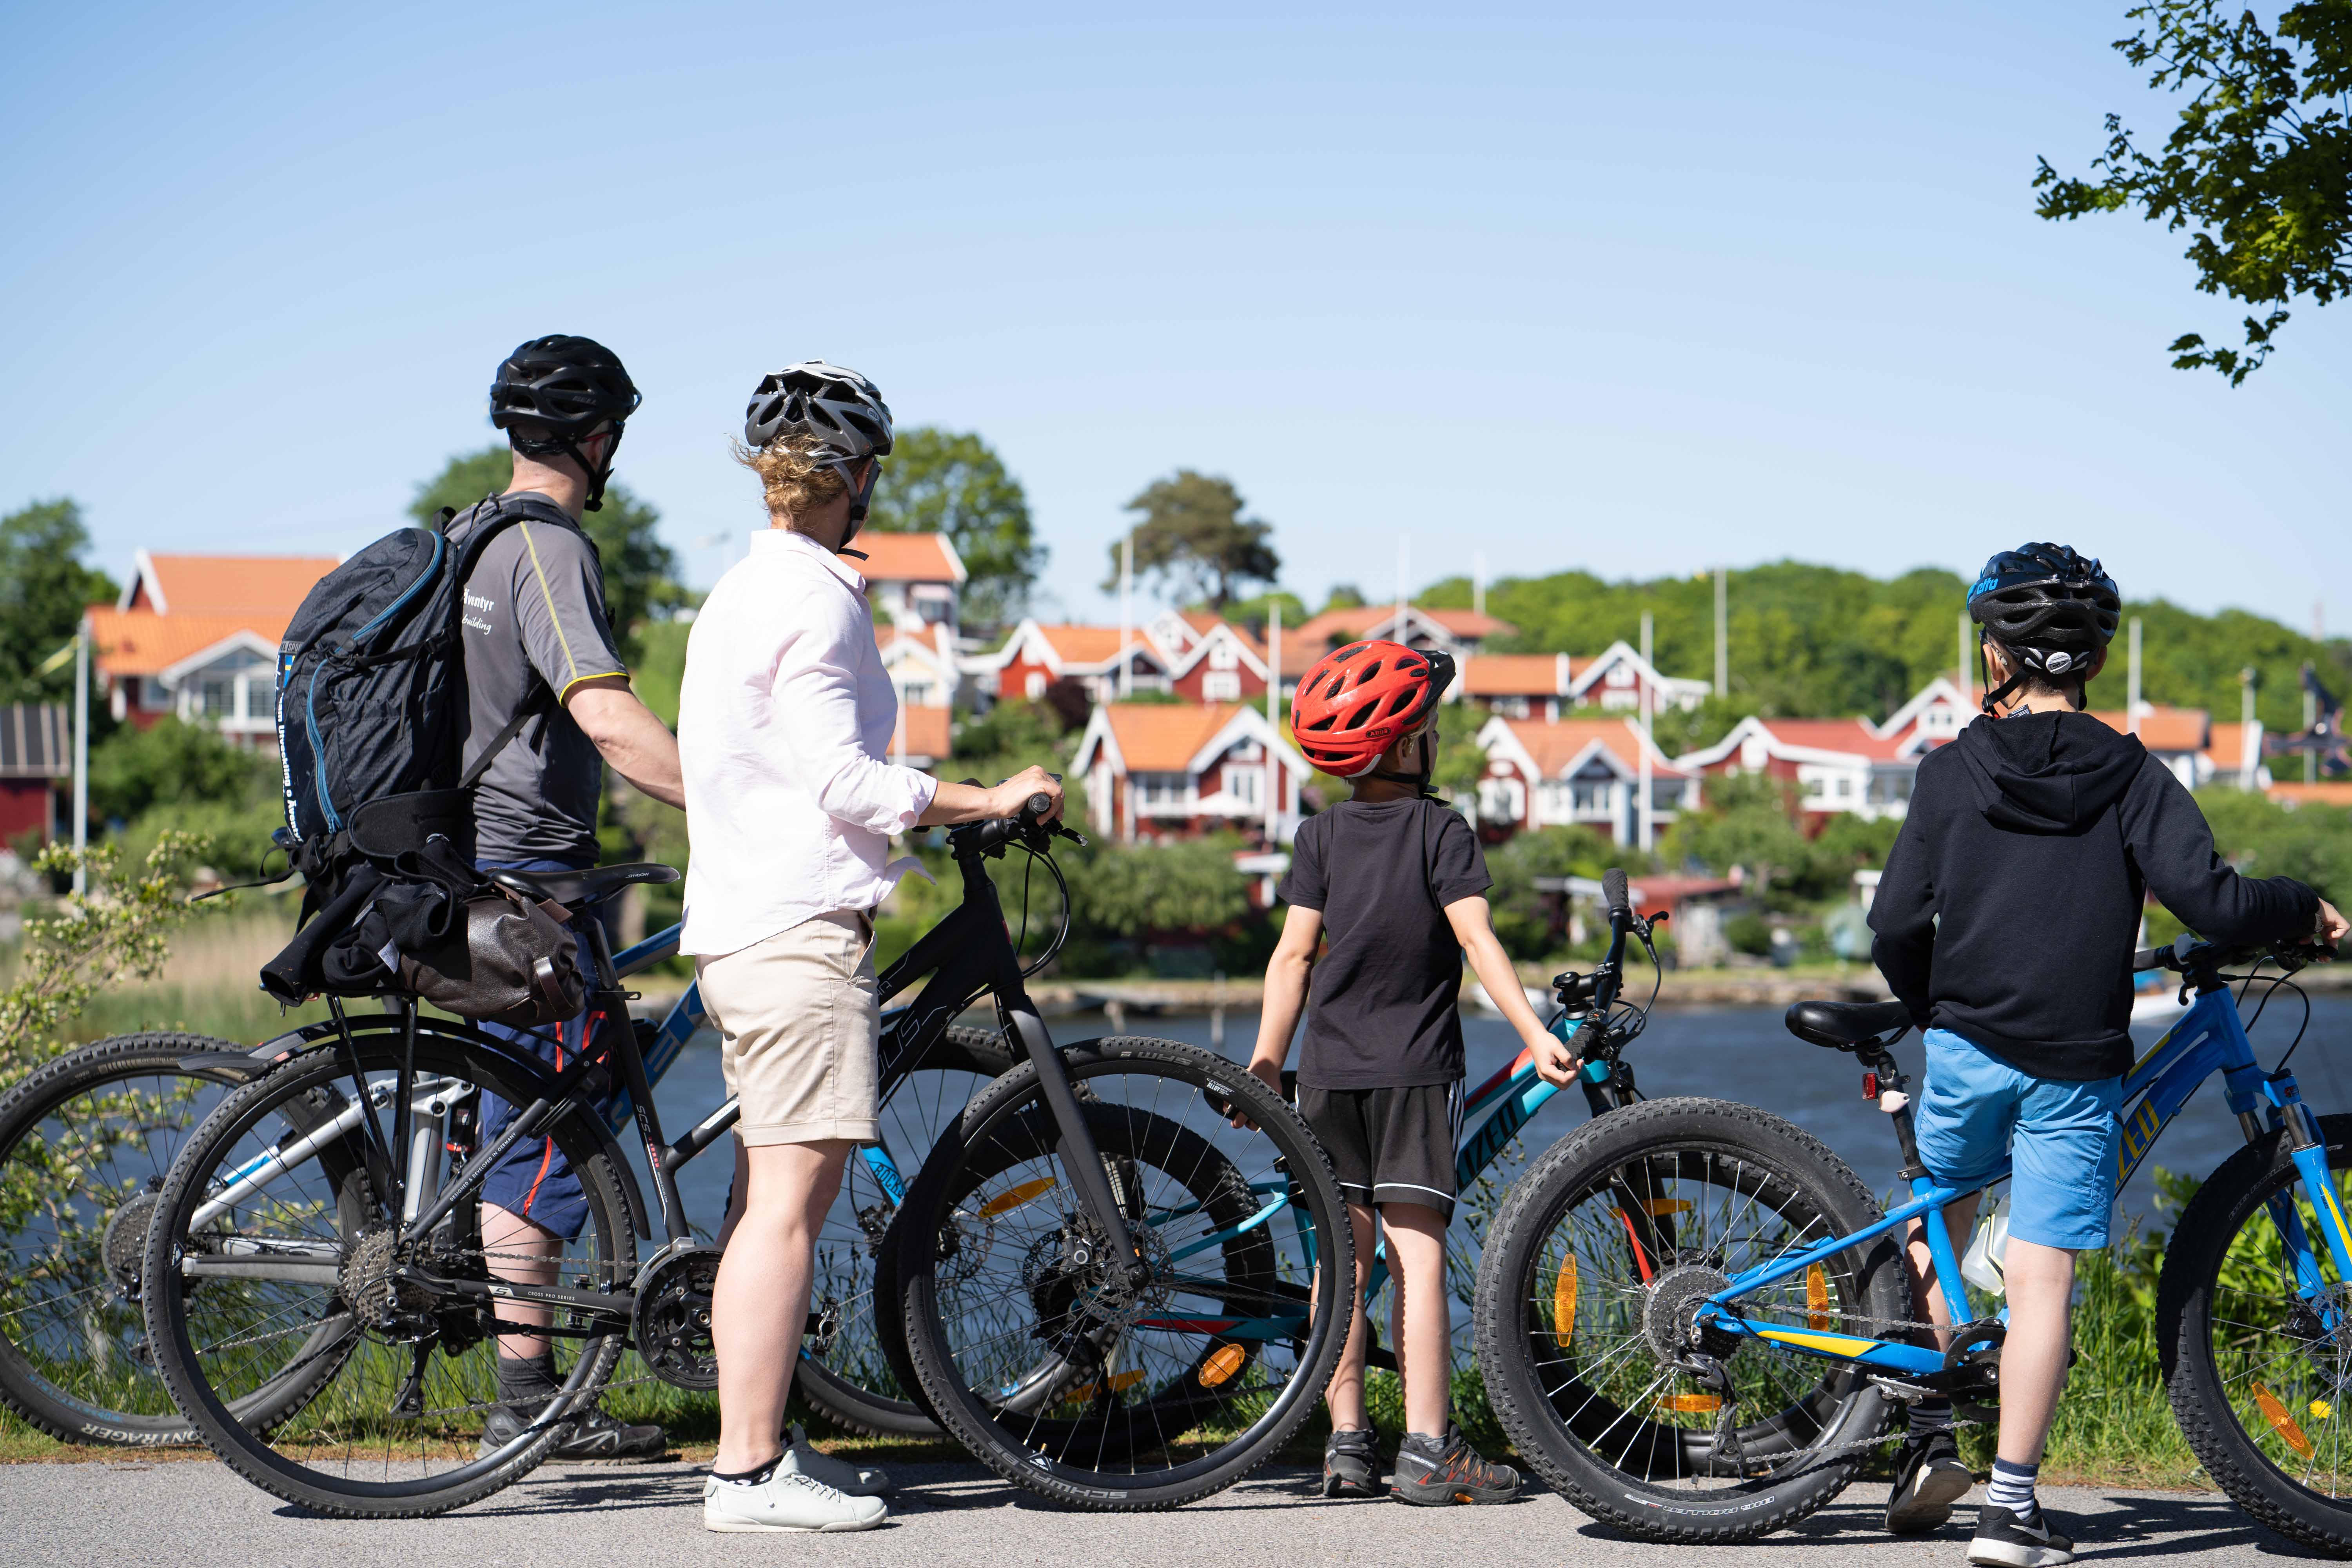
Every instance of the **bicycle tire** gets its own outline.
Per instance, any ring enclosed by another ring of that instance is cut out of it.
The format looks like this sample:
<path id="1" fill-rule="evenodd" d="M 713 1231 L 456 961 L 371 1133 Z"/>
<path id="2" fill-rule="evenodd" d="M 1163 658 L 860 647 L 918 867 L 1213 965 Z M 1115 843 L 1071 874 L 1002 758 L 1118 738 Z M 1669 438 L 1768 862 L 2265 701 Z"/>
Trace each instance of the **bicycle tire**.
<path id="1" fill-rule="evenodd" d="M 370 1421 L 401 1419 L 397 1413 L 373 1414 L 383 1399 L 363 1388 L 382 1357 L 362 1356 L 369 1339 L 346 1304 L 339 1314 L 348 1342 L 334 1375 L 353 1392 L 348 1400 L 334 1397 L 334 1384 L 322 1387 L 299 1418 L 269 1434 L 250 1429 L 236 1418 L 191 1336 L 187 1289 L 177 1262 L 188 1247 L 190 1216 L 217 1187 L 214 1174 L 278 1108 L 350 1080 L 342 1050 L 332 1046 L 299 1055 L 232 1094 L 199 1126 L 168 1174 L 146 1247 L 146 1307 L 150 1338 L 166 1384 L 207 1446 L 233 1469 L 264 1490 L 317 1514 L 345 1518 L 416 1518 L 446 1512 L 499 1490 L 541 1464 L 564 1430 L 560 1419 L 541 1422 L 495 1453 L 417 1479 L 371 1481 L 355 1478 L 347 1441 L 343 1474 L 303 1464 L 279 1450 L 318 1434 L 366 1430 Z M 612 1289 L 625 1286 L 635 1271 L 635 1213 L 632 1180 L 593 1110 L 584 1106 L 557 1121 L 551 1134 L 581 1180 L 588 1209 L 583 1235 L 593 1234 L 599 1258 L 586 1273 Z M 537 1064 L 427 1023 L 415 1033 L 415 1069 L 454 1078 L 520 1105 L 541 1097 L 552 1080 Z M 565 1414 L 588 1407 L 608 1382 L 628 1336 L 625 1324 L 584 1337 L 562 1387 Z M 376 1033 L 359 1038 L 359 1065 L 369 1074 L 388 1071 L 397 1063 L 398 1037 Z M 339 1208 L 333 1228 L 342 1268 L 349 1268 L 355 1248 L 347 1211 Z M 361 1466 L 390 1473 L 394 1444 L 387 1437 L 381 1458 L 362 1457 Z M 341 1282 L 316 1310 L 324 1327 L 335 1322 L 323 1308 L 342 1301 Z M 479 1362 L 459 1396 L 486 1388 Z M 444 1450 L 463 1437 L 446 1423 L 437 1440 Z M 486 1335 L 460 1350 L 490 1352 Z M 486 1406 L 466 1402 L 451 1409 L 459 1414 Z"/>
<path id="2" fill-rule="evenodd" d="M 2269 1408 L 2257 1407 L 2271 1447 L 2294 1451 L 2286 1435 L 2294 1431 L 2318 1455 L 2300 1422 L 2324 1420 L 2330 1434 L 2340 1432 L 2334 1408 L 2349 1370 L 2343 1329 L 2305 1336 L 2300 1356 L 2278 1358 L 2262 1370 L 2289 1394 L 2271 1394 L 2263 1377 L 2232 1379 L 2221 1363 L 2212 1332 L 2217 1320 L 2250 1329 L 2236 1314 L 2262 1301 L 2243 1279 L 2248 1254 L 2238 1257 L 2240 1279 L 2225 1285 L 2223 1275 L 2242 1230 L 2253 1226 L 2252 1260 L 2265 1260 L 2275 1228 L 2264 1210 L 2266 1199 L 2284 1191 L 2292 1202 L 2299 1179 L 2286 1138 L 2276 1131 L 2236 1152 L 2201 1185 L 2175 1228 L 2158 1280 L 2158 1344 L 2169 1400 L 2182 1436 L 2219 1488 L 2255 1520 L 2305 1546 L 2336 1557 L 2352 1556 L 2352 1498 L 2327 1496 L 2288 1475 L 2231 1399 L 2232 1380 L 2270 1394 Z M 2352 1114 L 2317 1118 L 2339 1192 L 2352 1171 Z M 2324 1417 L 2294 1390 L 2301 1375 L 2298 1359 L 2322 1373 Z M 2352 1283 L 2338 1279 L 2331 1291 L 2339 1312 L 2352 1305 Z M 2331 1268 L 2326 1245 L 2305 1220 L 2305 1233 L 2324 1270 Z"/>
<path id="3" fill-rule="evenodd" d="M 847 1304 L 872 1328 L 878 1362 L 863 1356 L 845 1371 L 846 1355 L 803 1354 L 795 1368 L 794 1391 L 835 1426 L 870 1436 L 936 1440 L 945 1435 L 922 1397 L 904 1352 L 903 1315 L 892 1305 L 898 1297 L 887 1265 L 890 1248 L 887 1228 L 899 1205 L 890 1203 L 887 1217 L 861 1216 L 857 1179 L 863 1169 L 860 1153 L 852 1152 L 850 1175 L 825 1222 L 818 1242 L 822 1257 L 827 1236 L 845 1229 L 835 1219 L 845 1208 L 868 1234 L 848 1242 L 849 1252 L 864 1251 L 867 1283 L 863 1299 Z M 1002 1035 L 992 1030 L 951 1026 L 922 1059 L 882 1085 L 879 1097 L 886 1121 L 892 1121 L 891 1108 L 919 1073 L 968 1074 L 992 1081 L 1012 1068 L 1013 1052 Z M 920 1145 L 898 1151 L 910 1167 L 919 1165 L 948 1122 L 963 1112 L 963 1100 L 950 1107 L 937 1094 L 884 1129 L 886 1137 L 900 1124 Z"/>
<path id="4" fill-rule="evenodd" d="M 1028 1139 L 1049 1152 L 1054 1136 L 1034 1063 L 1023 1062 L 981 1095 L 934 1151 L 908 1196 L 894 1262 L 903 1298 L 907 1352 L 933 1411 L 959 1443 L 1003 1478 L 1057 1502 L 1100 1512 L 1170 1509 L 1229 1487 L 1270 1458 L 1314 1411 L 1338 1360 L 1345 1324 L 1330 1296 L 1312 1303 L 1304 1338 L 1288 1341 L 1295 1370 L 1238 1437 L 1196 1439 L 1207 1451 L 1149 1473 L 1137 1466 L 1142 1413 L 1171 1411 L 1188 1423 L 1171 1430 L 1154 1414 L 1150 1452 L 1176 1449 L 1214 1414 L 1261 1399 L 1264 1385 L 1241 1385 L 1201 1398 L 1184 1384 L 1188 1373 L 1202 1390 L 1222 1390 L 1269 1358 L 1219 1337 L 1261 1295 L 1255 1262 L 1242 1281 L 1202 1280 L 1174 1269 L 1181 1232 L 1148 1230 L 1160 1252 L 1143 1302 L 1105 1306 L 1094 1322 L 1112 1344 L 1108 1353 L 1097 1342 L 1090 1371 L 1069 1356 L 1082 1315 L 1107 1296 L 1084 1271 L 1086 1253 L 1047 1247 L 1084 1226 L 1075 1214 L 1022 1253 L 1023 1294 L 1038 1306 L 1037 1337 L 1069 1363 L 1061 1372 L 1095 1380 L 1081 1390 L 1045 1384 L 1049 1396 L 1093 1402 L 1084 1416 L 1049 1422 L 1042 1412 L 1068 1406 L 1047 1402 L 1000 1420 L 1017 1390 L 1000 1386 L 984 1394 L 971 1387 L 941 1301 L 941 1284 L 979 1279 L 970 1226 L 1025 1206 L 1058 1183 L 1047 1178 L 1017 1185 L 965 1213 L 958 1199 L 977 1190 L 972 1171 L 1004 1172 L 1003 1152 Z M 1202 1176 L 1248 1194 L 1274 1171 L 1289 1201 L 1264 1205 L 1267 1217 L 1287 1207 L 1304 1255 L 1341 1279 L 1352 1278 L 1352 1239 L 1329 1161 L 1291 1108 L 1231 1060 L 1173 1041 L 1119 1037 L 1072 1045 L 1059 1051 L 1093 1128 L 1128 1124 L 1166 1163 L 1186 1158 L 1194 1145 L 1168 1143 L 1162 1123 L 1215 1149 L 1206 1121 L 1171 1113 L 1166 1099 L 1244 1110 L 1273 1152 L 1251 1149 L 1247 1168 L 1216 1150 L 1235 1174 Z M 1199 1335 L 1202 1347 L 1163 1358 L 1177 1373 L 1130 1402 L 1114 1365 L 1119 1354 L 1144 1355 L 1128 1343 L 1128 1331 Z M 1150 1317 L 1150 1300 L 1218 1298 L 1223 1311 L 1214 1318 Z M 1229 1268 L 1244 1237 L 1211 1231 Z M 1139 1156 L 1132 1203 L 1155 1203 Z M 1160 1087 L 1128 1102 L 1118 1092 L 1126 1079 Z M 1161 1210 L 1163 1221 L 1193 1215 L 1216 1213 L 1207 1205 Z M 1305 1279 L 1288 1281 L 1284 1304 L 1305 1303 Z M 1273 1225 L 1263 1222 L 1248 1234 L 1273 1247 Z M 1114 1142 L 1101 1150 L 1108 1163 L 1134 1153 Z M 1093 1466 L 1070 1462 L 1094 1439 Z"/>
<path id="5" fill-rule="evenodd" d="M 1692 1170 L 1702 1182 L 1732 1169 L 1760 1191 L 1787 1192 L 1832 1235 L 1854 1233 L 1881 1217 L 1875 1198 L 1829 1149 L 1790 1123 L 1750 1106 L 1685 1097 L 1647 1101 L 1599 1117 L 1555 1144 L 1514 1184 L 1488 1230 L 1475 1297 L 1473 1330 L 1490 1405 L 1518 1453 L 1547 1483 L 1599 1522 L 1646 1542 L 1723 1543 L 1754 1540 L 1807 1516 L 1838 1495 L 1862 1460 L 1860 1452 L 1803 1464 L 1805 1445 L 1826 1433 L 1832 1449 L 1881 1436 L 1890 1417 L 1882 1394 L 1848 1369 L 1834 1375 L 1821 1410 L 1801 1400 L 1760 1426 L 1764 1453 L 1799 1467 L 1777 1484 L 1701 1492 L 1657 1483 L 1660 1471 L 1681 1482 L 1714 1469 L 1713 1447 L 1692 1444 L 1691 1430 L 1656 1420 L 1660 1409 L 1630 1409 L 1593 1385 L 1566 1331 L 1529 1318 L 1554 1234 L 1579 1203 L 1609 1190 L 1612 1173 Z M 1913 1315 L 1895 1244 L 1884 1237 L 1827 1261 L 1849 1313 L 1900 1322 Z M 1642 1270 L 1643 1312 L 1672 1277 L 1663 1252 Z M 1592 1441 L 1613 1442 L 1625 1435 L 1616 1464 L 1592 1452 Z M 1572 1296 L 1576 1273 L 1555 1262 L 1554 1290 L 1564 1275 Z M 1722 1354 L 1727 1367 L 1749 1349 L 1744 1343 Z M 1800 1408 L 1808 1412 L 1797 1432 L 1789 1428 Z"/>
<path id="6" fill-rule="evenodd" d="M 247 1047 L 225 1039 L 181 1032 L 145 1032 L 95 1041 L 45 1064 L 0 1096 L 0 1193 L 15 1198 L 37 1188 L 39 1211 L 5 1200 L 6 1257 L 0 1297 L 12 1300 L 26 1279 L 92 1279 L 78 1295 L 103 1289 L 80 1313 L 76 1333 L 51 1336 L 37 1349 L 27 1346 L 36 1304 L 0 1309 L 0 1403 L 37 1429 L 63 1441 L 132 1447 L 195 1443 L 195 1430 L 172 1403 L 146 1356 L 136 1271 L 144 1235 L 129 1236 L 130 1258 L 110 1257 L 117 1216 L 132 1202 L 151 1203 L 170 1162 L 173 1129 L 159 1122 L 120 1138 L 110 1131 L 91 1135 L 90 1144 L 62 1156 L 87 1182 L 100 1157 L 115 1182 L 136 1181 L 140 1190 L 121 1203 L 85 1189 L 89 1212 L 78 1215 L 58 1201 L 62 1186 L 75 1178 L 56 1169 L 52 1137 L 103 1114 L 109 1094 L 135 1093 L 135 1080 L 153 1079 L 231 1089 L 259 1074 Z M 270 1427 L 293 1415 L 333 1368 L 313 1363 L 314 1374 L 271 1390 L 239 1411 L 248 1425 Z M 144 1180 L 120 1174 L 114 1158 L 134 1142 L 151 1171 Z M 152 1380 L 151 1409 L 132 1408 L 132 1395 Z M 117 1384 L 111 1402 L 99 1396 L 110 1379 Z M 77 1101 L 89 1105 L 85 1119 L 71 1114 Z M 119 1357 L 124 1372 L 117 1375 L 106 1363 Z M 26 1254 L 28 1246 L 46 1254 L 37 1261 Z"/>

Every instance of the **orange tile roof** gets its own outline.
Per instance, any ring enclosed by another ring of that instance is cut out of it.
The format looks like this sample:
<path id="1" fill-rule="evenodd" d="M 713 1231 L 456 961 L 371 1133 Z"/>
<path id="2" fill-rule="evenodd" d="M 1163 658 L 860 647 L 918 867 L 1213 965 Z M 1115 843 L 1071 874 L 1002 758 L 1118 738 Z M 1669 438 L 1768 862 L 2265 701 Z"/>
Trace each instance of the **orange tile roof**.
<path id="1" fill-rule="evenodd" d="M 862 531 L 852 546 L 866 552 L 866 561 L 851 563 L 868 582 L 896 581 L 952 584 L 963 581 L 939 533 L 902 533 Z"/>
<path id="2" fill-rule="evenodd" d="M 2152 706 L 2141 714 L 2138 736 L 2147 749 L 2160 752 L 2195 752 L 2206 749 L 2210 719 L 2207 710 Z M 2126 713 L 2121 710 L 2091 711 L 2091 715 L 2118 732 L 2129 732 Z"/>
<path id="3" fill-rule="evenodd" d="M 1115 664 L 1120 651 L 1120 634 L 1117 627 L 1069 625 L 1040 626 L 1035 628 L 1065 664 L 1093 665 Z M 1149 654 L 1150 647 L 1139 627 L 1130 630 L 1129 645 Z"/>
<path id="4" fill-rule="evenodd" d="M 2241 722 L 2212 723 L 2210 728 L 2210 742 L 2205 749 L 2206 754 L 2219 772 L 2236 773 L 2245 762 L 2245 726 Z"/>
<path id="5" fill-rule="evenodd" d="M 900 709 L 900 726 L 894 735 L 893 748 L 908 756 L 924 756 L 938 760 L 945 759 L 950 753 L 952 713 L 949 708 L 923 705 L 902 705 Z"/>
<path id="6" fill-rule="evenodd" d="M 101 672 L 110 676 L 152 676 L 242 631 L 251 631 L 273 647 L 283 636 L 291 612 L 273 617 L 159 615 L 146 609 L 124 611 L 109 606 L 91 606 L 87 613 L 92 626 L 94 657 Z"/>
<path id="7" fill-rule="evenodd" d="M 1639 742 L 1622 718 L 1603 719 L 1569 719 L 1553 721 L 1535 720 L 1505 720 L 1507 728 L 1546 779 L 1556 777 L 1597 741 L 1631 772 L 1639 768 Z M 1660 776 L 1679 773 L 1661 760 L 1653 759 L 1653 773 Z"/>
<path id="8" fill-rule="evenodd" d="M 1349 609 L 1328 610 L 1309 618 L 1297 628 L 1297 635 L 1319 647 L 1334 636 L 1354 637 L 1394 616 L 1395 606 L 1393 602 Z M 1415 611 L 1457 637 L 1479 638 L 1513 632 L 1517 628 L 1496 618 L 1464 609 L 1442 609 L 1413 605 Z"/>
<path id="9" fill-rule="evenodd" d="M 1551 654 L 1475 655 L 1463 661 L 1462 689 L 1466 696 L 1478 697 L 1565 694 L 1560 657 Z"/>
<path id="10" fill-rule="evenodd" d="M 1857 754 L 1881 760 L 1895 760 L 1899 742 L 1895 737 L 1880 738 L 1872 734 L 1860 719 L 1830 720 L 1770 718 L 1759 721 L 1779 742 L 1792 748 Z"/>
<path id="11" fill-rule="evenodd" d="M 2352 807 L 2352 781 L 2329 781 L 2310 784 L 2297 783 L 2276 783 L 2264 792 L 2270 800 L 2284 805 L 2317 804 L 2341 807 Z"/>
<path id="12" fill-rule="evenodd" d="M 275 621 L 280 631 L 312 586 L 339 563 L 336 557 L 150 554 L 144 558 L 154 587 L 160 589 L 161 610 L 172 616 L 256 616 Z"/>
<path id="13" fill-rule="evenodd" d="M 1192 758 L 1239 711 L 1241 704 L 1184 704 L 1110 703 L 1102 710 L 1127 771 L 1167 773 L 1186 771 Z"/>

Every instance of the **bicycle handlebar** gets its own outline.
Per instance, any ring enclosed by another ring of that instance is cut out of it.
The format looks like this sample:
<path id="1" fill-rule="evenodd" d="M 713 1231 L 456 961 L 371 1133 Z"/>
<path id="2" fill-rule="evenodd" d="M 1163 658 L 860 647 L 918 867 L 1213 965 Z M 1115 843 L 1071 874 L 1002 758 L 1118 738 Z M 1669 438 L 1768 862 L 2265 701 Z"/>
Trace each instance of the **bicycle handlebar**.
<path id="1" fill-rule="evenodd" d="M 2269 960 L 2291 972 L 2314 963 L 2333 960 L 2336 951 L 2305 939 L 2292 939 L 2266 944 L 2232 946 L 2199 942 L 2185 932 L 2167 946 L 2136 950 L 2131 963 L 2134 973 L 2163 969 L 2186 975 L 2200 970 L 2217 970 L 2226 965 Z"/>
<path id="2" fill-rule="evenodd" d="M 1604 899 L 1613 915 L 1630 912 L 1630 900 L 1627 876 L 1622 868 L 1613 867 L 1605 870 L 1601 880 Z"/>

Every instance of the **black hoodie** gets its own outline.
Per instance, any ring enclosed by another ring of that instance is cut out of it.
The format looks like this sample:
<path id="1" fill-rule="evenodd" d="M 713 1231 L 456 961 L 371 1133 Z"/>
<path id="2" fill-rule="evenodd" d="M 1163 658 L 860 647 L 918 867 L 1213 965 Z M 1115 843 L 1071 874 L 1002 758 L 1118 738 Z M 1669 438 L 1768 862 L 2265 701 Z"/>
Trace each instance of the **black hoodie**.
<path id="1" fill-rule="evenodd" d="M 2147 890 L 2193 931 L 2218 943 L 2257 943 L 2309 931 L 2316 920 L 2317 895 L 2289 878 L 2243 879 L 2220 859 L 2202 814 L 2184 785 L 2138 742 L 2086 714 L 2063 711 L 1979 719 L 1921 762 L 1907 816 L 1890 854 L 1870 914 L 1875 963 L 1918 1026 L 1948 1028 L 2031 1075 L 2059 1080 L 2097 1080 L 2130 1067 L 2131 957 Z"/>

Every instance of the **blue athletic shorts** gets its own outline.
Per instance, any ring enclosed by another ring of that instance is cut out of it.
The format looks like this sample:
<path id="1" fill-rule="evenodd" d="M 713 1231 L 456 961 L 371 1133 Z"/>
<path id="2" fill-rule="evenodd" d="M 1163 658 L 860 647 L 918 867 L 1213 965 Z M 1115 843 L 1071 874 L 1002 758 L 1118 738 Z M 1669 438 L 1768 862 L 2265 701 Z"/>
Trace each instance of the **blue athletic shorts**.
<path id="1" fill-rule="evenodd" d="M 2119 1132 L 2120 1077 L 2083 1082 L 2040 1079 L 2021 1071 L 1948 1030 L 1926 1031 L 1927 1069 L 1915 1119 L 1920 1159 L 1938 1183 L 1964 1188 L 1977 1186 L 2011 1169 L 2011 1235 L 2032 1243 L 2072 1251 L 2108 1245 Z"/>
<path id="2" fill-rule="evenodd" d="M 520 1139 L 491 1168 L 481 1189 L 480 1200 L 522 1216 L 567 1241 L 576 1238 L 584 1226 L 587 1211 L 584 1191 L 565 1157 L 550 1138 Z M 574 1058 L 586 1041 L 586 1014 L 556 1026 L 527 1030 L 487 1022 L 478 1026 L 485 1033 L 511 1041 L 524 1053 L 536 1056 L 557 1071 Z M 485 1147 L 518 1115 L 520 1109 L 486 1091 L 479 1105 L 479 1142 Z M 578 868 L 551 859 L 482 864 L 480 868 L 552 871 Z M 593 973 L 593 961 L 584 937 L 576 949 L 583 975 Z"/>

